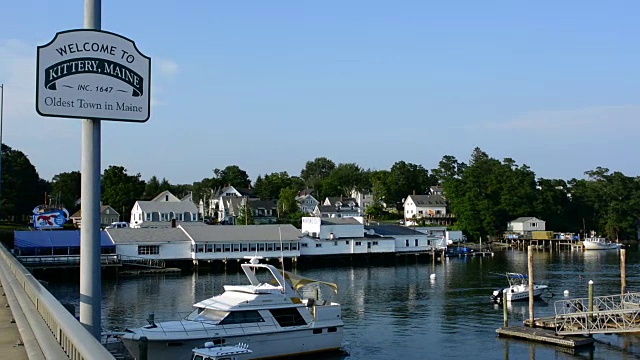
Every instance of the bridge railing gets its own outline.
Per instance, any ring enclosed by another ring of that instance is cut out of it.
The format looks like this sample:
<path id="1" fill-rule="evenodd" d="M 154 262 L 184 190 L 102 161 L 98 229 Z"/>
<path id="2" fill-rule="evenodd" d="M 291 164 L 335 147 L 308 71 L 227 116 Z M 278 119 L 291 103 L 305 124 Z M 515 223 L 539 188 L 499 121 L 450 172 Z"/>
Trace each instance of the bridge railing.
<path id="1" fill-rule="evenodd" d="M 585 298 L 569 299 L 556 301 L 554 305 L 555 313 L 556 333 L 560 335 L 579 334 L 608 333 L 635 332 L 640 331 L 640 293 L 628 293 L 621 295 L 614 295 L 594 297 L 592 312 L 589 311 L 589 299 Z"/>
<path id="2" fill-rule="evenodd" d="M 70 359 L 74 360 L 95 359 L 115 359 L 113 355 L 88 331 L 84 327 L 55 297 L 34 278 L 18 260 L 14 258 L 4 246 L 0 246 L 0 267 L 25 316 L 46 359 Z"/>

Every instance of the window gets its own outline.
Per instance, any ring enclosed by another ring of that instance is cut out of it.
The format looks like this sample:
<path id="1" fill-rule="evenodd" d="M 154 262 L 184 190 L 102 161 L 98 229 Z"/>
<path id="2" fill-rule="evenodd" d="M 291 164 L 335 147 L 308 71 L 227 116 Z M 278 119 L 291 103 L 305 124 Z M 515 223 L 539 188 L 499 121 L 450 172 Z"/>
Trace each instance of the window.
<path id="1" fill-rule="evenodd" d="M 281 247 L 280 243 L 276 243 L 275 242 L 274 247 L 276 251 L 281 251 Z"/>
<path id="2" fill-rule="evenodd" d="M 257 249 L 257 244 L 255 243 L 251 243 L 250 246 L 250 251 L 255 252 Z"/>
<path id="3" fill-rule="evenodd" d="M 314 329 L 313 332 L 313 334 L 320 334 L 322 333 L 322 329 Z"/>
<path id="4" fill-rule="evenodd" d="M 226 243 L 228 244 L 223 244 L 223 248 L 224 250 L 222 251 L 227 252 L 231 252 L 231 244 Z"/>
<path id="5" fill-rule="evenodd" d="M 233 311 L 228 314 L 223 320 L 218 323 L 221 325 L 238 324 L 249 323 L 264 322 L 264 320 L 257 310 L 248 310 L 246 311 Z"/>
<path id="6" fill-rule="evenodd" d="M 307 243 L 303 243 L 302 242 L 301 247 L 306 247 L 304 248 L 308 247 L 308 244 Z"/>
<path id="7" fill-rule="evenodd" d="M 298 243 L 291 243 L 291 248 L 292 252 L 294 250 L 298 250 Z"/>
<path id="8" fill-rule="evenodd" d="M 327 329 L 329 333 L 336 332 L 337 332 L 337 327 L 330 327 Z"/>
<path id="9" fill-rule="evenodd" d="M 361 246 L 361 242 L 360 241 L 356 241 L 355 244 L 355 246 Z"/>
<path id="10" fill-rule="evenodd" d="M 299 312 L 297 308 L 284 308 L 282 309 L 273 309 L 269 310 L 272 315 L 281 327 L 298 326 L 307 325 L 304 319 Z"/>
<path id="11" fill-rule="evenodd" d="M 246 244 L 241 244 L 242 253 L 243 252 L 247 252 L 249 248 L 249 245 L 245 243 Z"/>
<path id="12" fill-rule="evenodd" d="M 265 251 L 265 245 L 263 242 L 262 244 L 258 244 L 258 251 Z"/>
<path id="13" fill-rule="evenodd" d="M 414 242 L 414 246 L 416 246 L 417 248 L 419 241 L 418 243 L 418 239 L 415 239 Z"/>
<path id="14" fill-rule="evenodd" d="M 240 244 L 233 244 L 233 252 L 239 252 L 240 250 Z"/>
<path id="15" fill-rule="evenodd" d="M 316 242 L 315 247 L 318 248 L 322 247 L 322 244 L 318 243 L 317 244 Z"/>
<path id="16" fill-rule="evenodd" d="M 273 251 L 274 248 L 273 243 L 268 243 L 267 246 L 267 251 Z"/>
<path id="17" fill-rule="evenodd" d="M 204 248 L 205 248 L 204 244 L 196 244 L 196 251 L 197 253 L 201 253 L 204 252 Z"/>
<path id="18" fill-rule="evenodd" d="M 206 252 L 213 252 L 213 244 L 206 244 Z"/>
<path id="19" fill-rule="evenodd" d="M 348 240 L 346 240 L 345 243 L 347 245 L 349 245 L 350 241 Z"/>
<path id="20" fill-rule="evenodd" d="M 408 247 L 409 245 L 409 241 L 407 238 L 405 241 L 405 246 Z"/>
<path id="21" fill-rule="evenodd" d="M 334 246 L 337 246 L 338 245 L 338 241 L 334 241 Z"/>
<path id="22" fill-rule="evenodd" d="M 376 246 L 374 245 L 378 245 L 378 241 L 373 241 L 373 245 Z"/>
<path id="23" fill-rule="evenodd" d="M 217 253 L 222 252 L 222 244 L 214 244 L 214 252 L 216 252 Z"/>
<path id="24" fill-rule="evenodd" d="M 143 246 L 138 246 L 138 255 L 158 255 L 159 253 L 159 245 L 147 245 Z"/>
<path id="25" fill-rule="evenodd" d="M 283 249 L 284 251 L 288 251 L 290 247 L 290 243 L 283 243 Z"/>

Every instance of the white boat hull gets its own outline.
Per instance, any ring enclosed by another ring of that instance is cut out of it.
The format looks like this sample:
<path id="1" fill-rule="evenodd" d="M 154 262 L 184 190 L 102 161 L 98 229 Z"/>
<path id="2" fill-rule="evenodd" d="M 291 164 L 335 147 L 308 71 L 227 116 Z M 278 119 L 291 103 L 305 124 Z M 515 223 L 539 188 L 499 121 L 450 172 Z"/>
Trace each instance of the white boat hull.
<path id="1" fill-rule="evenodd" d="M 314 334 L 314 330 L 310 328 L 269 333 L 249 334 L 216 338 L 209 337 L 185 339 L 166 340 L 147 340 L 147 358 L 155 360 L 189 360 L 192 355 L 192 350 L 197 347 L 202 347 L 205 342 L 215 340 L 224 340 L 224 344 L 228 345 L 243 342 L 253 351 L 251 358 L 256 359 L 297 355 L 301 354 L 339 350 L 342 346 L 342 327 L 332 327 L 336 332 L 328 332 L 327 328 L 322 329 L 321 333 Z M 130 339 L 125 335 L 120 339 L 134 358 L 139 359 L 141 342 L 137 339 Z"/>
<path id="2" fill-rule="evenodd" d="M 620 244 L 610 242 L 600 241 L 592 241 L 584 240 L 583 243 L 585 250 L 603 250 L 618 249 L 621 247 Z"/>
<path id="3" fill-rule="evenodd" d="M 528 286 L 515 285 L 510 287 L 502 289 L 496 290 L 493 292 L 492 299 L 497 302 L 504 300 L 509 301 L 523 301 L 529 299 L 529 290 Z M 534 298 L 538 298 L 542 296 L 543 293 L 548 290 L 548 285 L 534 285 L 534 290 L 533 292 Z"/>

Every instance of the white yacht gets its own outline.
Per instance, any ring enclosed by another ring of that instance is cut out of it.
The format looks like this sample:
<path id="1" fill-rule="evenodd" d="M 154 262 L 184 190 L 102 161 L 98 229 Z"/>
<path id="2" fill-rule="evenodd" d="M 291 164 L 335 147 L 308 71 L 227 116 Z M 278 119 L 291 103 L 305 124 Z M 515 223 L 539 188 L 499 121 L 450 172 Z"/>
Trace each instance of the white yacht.
<path id="1" fill-rule="evenodd" d="M 126 329 L 120 338 L 132 356 L 139 359 L 141 339 L 146 338 L 147 358 L 155 360 L 170 360 L 191 359 L 192 350 L 206 342 L 211 342 L 219 346 L 244 343 L 252 350 L 251 358 L 256 359 L 289 356 L 335 350 L 339 350 L 342 345 L 344 323 L 342 319 L 340 304 L 315 298 L 304 298 L 297 292 L 307 285 L 313 283 L 325 284 L 337 291 L 337 285 L 304 278 L 285 271 L 280 271 L 272 265 L 261 264 L 255 257 L 249 263 L 240 265 L 249 281 L 249 285 L 224 285 L 224 293 L 194 304 L 195 310 L 185 318 L 179 321 L 155 322 L 151 320 L 149 325 L 137 328 Z"/>
<path id="2" fill-rule="evenodd" d="M 529 287 L 528 276 L 520 273 L 506 273 L 509 285 L 509 287 L 501 289 L 494 290 L 491 296 L 492 300 L 496 302 L 507 301 L 529 300 Z M 548 286 L 543 284 L 534 284 L 533 293 L 535 298 L 541 297 L 543 293 L 548 290 Z"/>

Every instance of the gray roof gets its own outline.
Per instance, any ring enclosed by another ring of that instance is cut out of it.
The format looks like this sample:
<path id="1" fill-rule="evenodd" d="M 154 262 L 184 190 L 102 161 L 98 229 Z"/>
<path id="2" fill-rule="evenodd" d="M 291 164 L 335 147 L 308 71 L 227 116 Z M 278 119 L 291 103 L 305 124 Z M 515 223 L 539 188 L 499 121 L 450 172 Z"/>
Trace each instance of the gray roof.
<path id="1" fill-rule="evenodd" d="M 190 242 L 190 240 L 181 228 L 142 228 L 138 229 L 132 228 L 115 228 L 113 229 L 106 229 L 105 231 L 115 244 L 153 243 L 184 242 Z"/>
<path id="2" fill-rule="evenodd" d="M 247 202 L 247 206 L 250 208 L 255 210 L 263 208 L 264 209 L 277 209 L 277 201 L 275 200 L 252 200 Z"/>
<path id="3" fill-rule="evenodd" d="M 443 196 L 437 195 L 409 195 L 414 202 L 416 206 L 422 206 L 420 207 L 429 206 L 446 206 L 446 201 Z"/>
<path id="4" fill-rule="evenodd" d="M 198 213 L 198 210 L 194 203 L 190 201 L 172 202 L 141 201 L 137 201 L 138 205 L 139 205 L 143 212 L 152 212 L 167 213 L 171 212 L 178 213 L 182 213 L 186 212 L 193 213 Z"/>
<path id="5" fill-rule="evenodd" d="M 516 219 L 511 221 L 512 223 L 515 222 L 523 222 L 527 221 L 531 219 L 534 219 L 534 217 L 518 217 L 520 218 L 516 218 Z"/>
<path id="6" fill-rule="evenodd" d="M 362 223 L 351 217 L 347 217 L 345 218 L 321 218 L 321 224 L 324 225 L 362 225 Z"/>
<path id="7" fill-rule="evenodd" d="M 417 235 L 424 236 L 425 233 L 415 230 L 410 227 L 401 226 L 397 225 L 378 225 L 374 226 L 365 226 L 365 231 L 370 229 L 374 230 L 375 234 L 384 236 L 405 235 L 412 235 L 410 236 Z"/>
<path id="8" fill-rule="evenodd" d="M 271 225 L 218 225 L 202 226 L 183 224 L 179 226 L 188 234 L 188 236 L 197 243 L 203 242 L 246 241 L 280 241 L 280 237 L 284 241 L 293 241 L 298 240 L 303 234 L 291 224 Z"/>
<path id="9" fill-rule="evenodd" d="M 359 206 L 355 198 L 337 197 L 327 197 L 326 200 L 328 200 L 330 204 L 330 205 L 335 206 L 337 202 L 339 202 L 344 206 L 349 206 L 349 203 L 353 203 L 357 208 Z"/>

